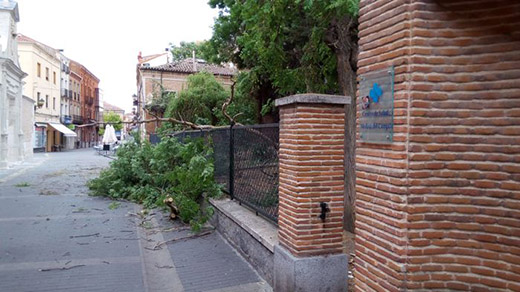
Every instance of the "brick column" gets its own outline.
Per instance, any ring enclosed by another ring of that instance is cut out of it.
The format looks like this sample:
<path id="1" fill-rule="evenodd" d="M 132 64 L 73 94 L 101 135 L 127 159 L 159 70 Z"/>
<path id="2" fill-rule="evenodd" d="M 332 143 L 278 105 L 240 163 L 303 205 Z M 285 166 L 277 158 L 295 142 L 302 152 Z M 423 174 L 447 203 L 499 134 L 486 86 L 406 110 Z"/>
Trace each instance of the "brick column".
<path id="1" fill-rule="evenodd" d="M 342 291 L 346 290 L 347 257 L 342 252 L 343 217 L 344 213 L 344 160 L 345 116 L 344 105 L 350 103 L 350 97 L 309 94 L 285 97 L 276 101 L 276 105 L 280 107 L 279 191 L 279 233 L 280 245 L 275 248 L 275 291 Z M 323 208 L 325 217 L 320 217 Z"/>
<path id="2" fill-rule="evenodd" d="M 358 139 L 356 150 L 356 248 L 355 269 L 356 291 L 370 292 L 375 291 L 520 291 L 520 20 L 520 0 L 474 0 L 360 0 L 358 74 L 360 82 L 363 77 L 383 69 L 394 68 L 394 94 L 393 143 L 368 143 Z M 358 94 L 358 118 L 363 112 L 361 90 Z M 493 7 L 484 14 L 482 7 Z"/>

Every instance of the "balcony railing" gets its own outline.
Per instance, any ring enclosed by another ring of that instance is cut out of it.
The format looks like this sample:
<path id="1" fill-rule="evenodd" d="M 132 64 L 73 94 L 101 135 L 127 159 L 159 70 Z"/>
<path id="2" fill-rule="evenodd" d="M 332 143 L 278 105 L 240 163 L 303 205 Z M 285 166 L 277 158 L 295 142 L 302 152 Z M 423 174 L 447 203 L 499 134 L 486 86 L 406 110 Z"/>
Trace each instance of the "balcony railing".
<path id="1" fill-rule="evenodd" d="M 72 122 L 75 124 L 83 124 L 83 117 L 80 115 L 72 115 Z"/>
<path id="2" fill-rule="evenodd" d="M 65 115 L 61 116 L 61 123 L 65 124 L 67 125 L 72 123 L 72 117 L 68 115 Z"/>
<path id="3" fill-rule="evenodd" d="M 66 89 L 62 89 L 62 95 L 60 96 L 65 97 L 67 97 L 69 93 L 70 92 Z"/>
<path id="4" fill-rule="evenodd" d="M 73 93 L 70 89 L 68 92 L 68 97 L 71 98 L 73 97 Z"/>

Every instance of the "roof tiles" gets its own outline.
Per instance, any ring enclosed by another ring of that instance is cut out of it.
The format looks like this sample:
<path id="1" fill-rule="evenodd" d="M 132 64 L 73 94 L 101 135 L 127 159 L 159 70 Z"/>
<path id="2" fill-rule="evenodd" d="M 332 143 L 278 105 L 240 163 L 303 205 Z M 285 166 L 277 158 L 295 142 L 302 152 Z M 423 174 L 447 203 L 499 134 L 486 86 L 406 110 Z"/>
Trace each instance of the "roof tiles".
<path id="1" fill-rule="evenodd" d="M 170 63 L 158 66 L 149 67 L 145 66 L 140 67 L 141 70 L 160 71 L 164 71 L 182 73 L 186 73 L 191 74 L 205 71 L 211 73 L 215 75 L 221 75 L 232 76 L 238 74 L 236 69 L 213 64 L 209 64 L 204 61 L 200 60 L 196 60 L 194 65 L 194 60 L 190 58 L 173 63 Z"/>

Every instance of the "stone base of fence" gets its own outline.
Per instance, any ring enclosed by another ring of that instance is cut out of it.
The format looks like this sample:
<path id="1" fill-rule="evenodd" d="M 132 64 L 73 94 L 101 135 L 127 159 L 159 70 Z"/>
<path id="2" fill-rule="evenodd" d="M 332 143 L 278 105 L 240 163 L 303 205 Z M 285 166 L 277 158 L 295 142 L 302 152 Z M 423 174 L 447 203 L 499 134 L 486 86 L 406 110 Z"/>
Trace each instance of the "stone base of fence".
<path id="1" fill-rule="evenodd" d="M 346 291 L 348 262 L 347 255 L 343 254 L 335 254 L 326 256 L 296 257 L 283 247 L 279 245 L 275 246 L 274 263 L 274 271 L 275 277 L 273 291 Z"/>
<path id="2" fill-rule="evenodd" d="M 274 277 L 273 273 L 274 267 L 274 246 L 278 244 L 278 231 L 275 225 L 260 216 L 256 216 L 254 212 L 235 201 L 226 199 L 222 200 L 210 200 L 211 205 L 215 208 L 215 213 L 210 222 L 238 252 L 242 254 L 247 261 L 254 267 L 262 278 L 272 286 L 274 283 Z"/>

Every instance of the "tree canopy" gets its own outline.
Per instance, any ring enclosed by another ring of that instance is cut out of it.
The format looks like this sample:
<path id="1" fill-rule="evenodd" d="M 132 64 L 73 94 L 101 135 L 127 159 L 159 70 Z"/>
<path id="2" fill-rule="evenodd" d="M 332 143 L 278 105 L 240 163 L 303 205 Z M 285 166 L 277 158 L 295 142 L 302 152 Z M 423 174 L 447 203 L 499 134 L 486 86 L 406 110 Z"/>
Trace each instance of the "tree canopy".
<path id="1" fill-rule="evenodd" d="M 334 49 L 335 38 L 331 29 L 335 21 L 341 17 L 357 15 L 358 0 L 285 0 L 261 1 L 210 0 L 208 5 L 219 10 L 219 16 L 215 21 L 213 37 L 209 41 L 206 48 L 209 61 L 218 63 L 232 61 L 241 69 L 250 69 L 251 81 L 258 87 L 269 87 L 277 96 L 304 92 L 335 93 L 341 92 L 338 84 L 337 59 Z"/>
<path id="2" fill-rule="evenodd" d="M 111 111 L 107 111 L 109 112 L 104 113 L 103 118 L 105 123 L 106 122 L 112 123 L 112 125 L 116 131 L 122 130 L 123 126 L 121 117 L 117 114 Z"/>
<path id="3" fill-rule="evenodd" d="M 201 41 L 199 42 L 180 42 L 179 46 L 173 45 L 171 46 L 170 51 L 172 58 L 172 62 L 180 61 L 187 58 L 192 58 L 194 50 L 197 58 L 206 60 L 208 51 L 207 46 L 207 41 Z"/>
<path id="4" fill-rule="evenodd" d="M 219 113 L 223 103 L 228 97 L 227 91 L 220 85 L 212 74 L 205 72 L 190 75 L 187 80 L 187 89 L 180 92 L 176 98 L 171 98 L 166 113 L 167 117 L 175 118 L 200 124 L 211 125 L 215 125 L 219 124 L 220 118 Z"/>

